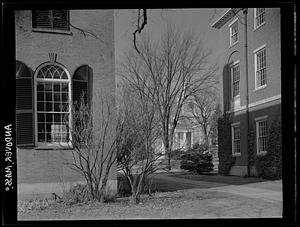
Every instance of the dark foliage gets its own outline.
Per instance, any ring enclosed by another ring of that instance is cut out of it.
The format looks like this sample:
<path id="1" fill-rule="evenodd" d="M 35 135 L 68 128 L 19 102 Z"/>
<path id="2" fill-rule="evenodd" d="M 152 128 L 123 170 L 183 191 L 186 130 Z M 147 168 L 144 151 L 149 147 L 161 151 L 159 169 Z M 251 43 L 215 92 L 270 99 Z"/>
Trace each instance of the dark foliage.
<path id="1" fill-rule="evenodd" d="M 261 177 L 265 179 L 269 179 L 273 180 L 282 178 L 282 148 L 281 127 L 281 121 L 277 119 L 274 119 L 271 126 L 269 129 L 268 142 L 268 151 L 265 155 L 261 156 L 257 156 L 255 160 L 255 164 L 258 176 Z"/>
<path id="2" fill-rule="evenodd" d="M 189 151 L 181 156 L 181 159 L 180 168 L 183 169 L 199 174 L 205 172 L 209 172 L 213 170 L 213 162 L 212 164 L 213 157 L 211 153 L 207 152 L 200 152 L 192 150 L 193 151 Z"/>
<path id="3" fill-rule="evenodd" d="M 218 149 L 219 164 L 218 168 L 219 174 L 224 175 L 229 175 L 230 170 L 233 165 L 234 165 L 235 161 L 235 157 L 232 156 L 231 139 L 231 126 L 229 116 L 228 114 L 224 114 L 223 116 L 218 119 L 218 145 L 219 151 Z"/>

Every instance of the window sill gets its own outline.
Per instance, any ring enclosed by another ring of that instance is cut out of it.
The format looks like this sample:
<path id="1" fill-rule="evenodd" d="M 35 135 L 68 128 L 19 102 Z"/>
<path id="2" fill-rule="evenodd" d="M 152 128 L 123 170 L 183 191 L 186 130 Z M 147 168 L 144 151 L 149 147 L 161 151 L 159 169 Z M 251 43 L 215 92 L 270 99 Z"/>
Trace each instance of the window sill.
<path id="1" fill-rule="evenodd" d="M 257 156 L 263 156 L 267 154 L 267 151 L 262 151 L 258 153 L 257 152 Z"/>
<path id="2" fill-rule="evenodd" d="M 38 143 L 36 148 L 34 149 L 37 150 L 72 150 L 73 148 L 72 144 L 68 143 Z"/>
<path id="3" fill-rule="evenodd" d="M 43 33 L 59 34 L 66 35 L 73 35 L 71 31 L 66 30 L 62 30 L 48 29 L 37 28 L 33 28 L 32 31 L 32 32 Z"/>
<path id="4" fill-rule="evenodd" d="M 241 156 L 241 153 L 236 153 L 232 154 L 233 157 L 237 157 Z"/>
<path id="5" fill-rule="evenodd" d="M 263 23 L 256 27 L 255 25 L 253 32 L 254 31 L 255 31 L 262 27 L 264 24 L 265 26 L 265 22 L 263 22 Z"/>
<path id="6" fill-rule="evenodd" d="M 254 92 L 255 91 L 259 91 L 267 87 L 266 83 L 265 85 L 255 88 Z"/>

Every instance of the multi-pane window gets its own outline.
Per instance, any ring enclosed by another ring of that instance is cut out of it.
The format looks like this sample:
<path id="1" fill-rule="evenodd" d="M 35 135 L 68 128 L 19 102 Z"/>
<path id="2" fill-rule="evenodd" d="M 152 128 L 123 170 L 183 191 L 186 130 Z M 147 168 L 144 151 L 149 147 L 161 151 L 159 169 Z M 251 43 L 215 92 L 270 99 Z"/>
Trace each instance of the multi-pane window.
<path id="1" fill-rule="evenodd" d="M 255 69 L 256 85 L 256 89 L 265 85 L 266 85 L 267 81 L 265 80 L 267 79 L 266 76 L 266 49 L 265 47 L 255 52 Z"/>
<path id="2" fill-rule="evenodd" d="M 232 96 L 233 98 L 239 96 L 240 92 L 240 70 L 239 63 L 238 63 L 231 65 L 231 72 L 232 88 Z"/>
<path id="3" fill-rule="evenodd" d="M 232 45 L 238 42 L 238 21 L 235 21 L 234 23 L 230 25 L 230 45 Z"/>
<path id="4" fill-rule="evenodd" d="M 255 8 L 254 13 L 254 20 L 255 25 L 254 27 L 256 28 L 260 26 L 265 23 L 265 8 Z"/>
<path id="5" fill-rule="evenodd" d="M 32 13 L 32 27 L 34 28 L 38 28 L 54 30 L 64 30 L 69 31 L 69 26 L 70 28 L 69 21 L 69 11 L 67 10 L 33 10 Z"/>
<path id="6" fill-rule="evenodd" d="M 268 148 L 267 139 L 268 141 L 268 121 L 266 120 L 256 121 L 257 140 L 257 152 L 258 154 L 262 153 L 267 152 Z"/>
<path id="7" fill-rule="evenodd" d="M 47 64 L 39 69 L 36 76 L 36 105 L 37 143 L 62 143 L 69 142 L 69 132 L 67 126 L 66 126 L 69 121 L 70 117 L 70 80 L 68 75 L 65 69 L 60 66 L 56 64 Z"/>
<path id="8" fill-rule="evenodd" d="M 239 154 L 241 153 L 240 146 L 240 126 L 239 124 L 237 125 L 232 126 L 232 151 L 233 155 Z"/>

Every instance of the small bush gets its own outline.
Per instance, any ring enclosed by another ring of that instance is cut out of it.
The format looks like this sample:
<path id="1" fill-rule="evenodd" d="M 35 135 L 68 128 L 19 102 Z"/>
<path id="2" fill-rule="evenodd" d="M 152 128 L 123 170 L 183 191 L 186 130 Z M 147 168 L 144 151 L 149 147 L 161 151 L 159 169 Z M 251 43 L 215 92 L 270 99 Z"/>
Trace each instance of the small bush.
<path id="1" fill-rule="evenodd" d="M 211 153 L 207 152 L 199 152 L 191 151 L 193 152 L 189 152 L 181 156 L 181 163 L 180 168 L 183 169 L 199 174 L 205 172 L 209 172 L 213 170 L 213 165 L 212 161 L 213 157 Z"/>
<path id="2" fill-rule="evenodd" d="M 64 192 L 62 198 L 62 202 L 63 202 L 68 205 L 71 205 L 79 203 L 86 203 L 92 200 L 91 198 L 91 194 L 87 186 L 87 185 L 80 184 L 76 184 L 76 185 L 71 187 L 68 191 Z"/>

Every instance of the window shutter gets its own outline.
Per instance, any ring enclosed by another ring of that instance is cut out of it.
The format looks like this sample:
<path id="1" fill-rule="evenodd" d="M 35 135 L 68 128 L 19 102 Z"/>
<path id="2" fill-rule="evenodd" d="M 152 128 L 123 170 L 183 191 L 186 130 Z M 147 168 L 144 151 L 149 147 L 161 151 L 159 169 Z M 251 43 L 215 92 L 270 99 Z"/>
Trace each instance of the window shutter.
<path id="1" fill-rule="evenodd" d="M 64 30 L 69 30 L 69 26 L 68 22 L 69 20 L 68 11 L 66 10 L 52 10 L 53 14 L 53 29 Z"/>
<path id="2" fill-rule="evenodd" d="M 34 136 L 33 115 L 33 91 L 32 76 L 29 69 L 26 65 L 22 63 L 17 61 L 16 64 L 16 138 L 17 146 L 34 145 Z"/>
<path id="3" fill-rule="evenodd" d="M 32 27 L 35 28 L 51 29 L 58 30 L 69 30 L 69 11 L 67 10 L 33 10 L 32 13 Z"/>
<path id="4" fill-rule="evenodd" d="M 73 79 L 73 102 L 76 103 L 76 102 L 79 103 L 80 101 L 81 96 L 84 94 L 84 99 L 85 103 L 90 104 L 90 95 L 89 76 L 89 68 L 86 64 L 86 66 L 82 66 L 77 69 L 74 74 Z"/>
<path id="5" fill-rule="evenodd" d="M 49 10 L 33 10 L 32 13 L 32 22 L 33 28 L 42 28 L 51 29 L 52 27 L 51 18 L 50 20 L 51 15 L 51 11 Z"/>

